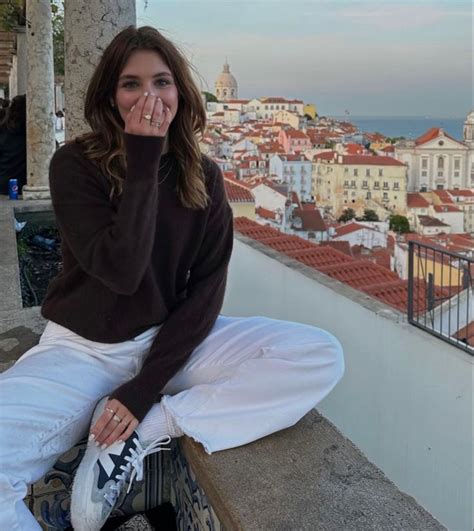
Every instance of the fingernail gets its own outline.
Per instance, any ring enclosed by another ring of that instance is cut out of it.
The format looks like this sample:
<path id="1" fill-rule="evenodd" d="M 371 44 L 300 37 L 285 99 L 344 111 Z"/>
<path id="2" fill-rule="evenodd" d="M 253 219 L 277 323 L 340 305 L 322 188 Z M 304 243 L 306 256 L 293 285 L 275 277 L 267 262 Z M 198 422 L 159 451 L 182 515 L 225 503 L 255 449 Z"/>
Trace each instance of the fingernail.
<path id="1" fill-rule="evenodd" d="M 107 446 L 105 443 L 101 445 L 101 449 L 104 450 Z"/>
<path id="2" fill-rule="evenodd" d="M 144 96 L 148 96 L 149 92 L 148 94 L 148 91 L 145 91 L 144 94 Z"/>
<path id="3" fill-rule="evenodd" d="M 119 438 L 117 442 L 119 443 L 121 443 L 124 442 L 120 439 Z"/>
<path id="4" fill-rule="evenodd" d="M 100 444 L 98 441 L 97 441 L 94 441 L 97 447 L 98 446 L 99 448 Z"/>
<path id="5" fill-rule="evenodd" d="M 88 441 L 91 441 L 95 439 L 95 434 L 90 434 L 90 437 L 89 435 Z"/>
<path id="6" fill-rule="evenodd" d="M 133 105 L 130 110 L 131 113 L 133 110 L 134 110 L 135 106 L 136 105 Z"/>

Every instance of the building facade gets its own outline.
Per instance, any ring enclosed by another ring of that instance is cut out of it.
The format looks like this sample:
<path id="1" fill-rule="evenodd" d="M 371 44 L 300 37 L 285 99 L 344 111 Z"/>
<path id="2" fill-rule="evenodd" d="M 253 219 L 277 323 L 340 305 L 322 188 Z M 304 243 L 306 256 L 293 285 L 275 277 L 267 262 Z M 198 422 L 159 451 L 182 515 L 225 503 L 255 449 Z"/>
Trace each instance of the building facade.
<path id="1" fill-rule="evenodd" d="M 463 141 L 459 141 L 449 135 L 441 128 L 433 128 L 414 141 L 405 141 L 398 143 L 395 147 L 395 158 L 407 164 L 408 168 L 408 188 L 409 192 L 451 189 L 457 189 L 474 188 L 474 111 L 470 111 L 464 124 Z"/>
<path id="2" fill-rule="evenodd" d="M 406 197 L 407 169 L 406 164 L 389 157 L 359 155 L 351 156 L 330 152 L 320 154 L 315 156 L 312 163 L 313 189 L 313 195 L 318 205 L 327 208 L 332 215 L 338 217 L 348 208 L 353 208 L 358 216 L 363 216 L 365 208 L 373 208 L 372 205 L 380 207 L 374 210 L 379 211 L 385 211 L 388 217 L 391 213 L 405 215 L 407 210 Z"/>

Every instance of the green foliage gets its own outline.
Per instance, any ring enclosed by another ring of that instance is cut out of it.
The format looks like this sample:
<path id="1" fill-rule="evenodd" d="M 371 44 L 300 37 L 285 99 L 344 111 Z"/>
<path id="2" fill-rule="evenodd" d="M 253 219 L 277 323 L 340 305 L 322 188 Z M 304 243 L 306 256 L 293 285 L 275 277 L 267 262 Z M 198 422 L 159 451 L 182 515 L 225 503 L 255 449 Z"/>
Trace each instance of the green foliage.
<path id="1" fill-rule="evenodd" d="M 52 16 L 54 67 L 55 75 L 64 76 L 64 29 L 63 25 L 64 13 L 64 0 L 50 0 Z M 23 15 L 23 0 L 9 0 L 9 4 L 0 4 L 0 30 L 12 32 L 18 26 L 24 26 L 26 21 Z"/>
<path id="2" fill-rule="evenodd" d="M 52 15 L 53 41 L 54 70 L 55 76 L 64 76 L 64 59 L 65 55 L 64 44 L 64 0 L 51 0 Z"/>
<path id="3" fill-rule="evenodd" d="M 379 221 L 379 218 L 375 210 L 371 209 L 364 209 L 364 215 L 362 219 L 364 221 Z"/>
<path id="4" fill-rule="evenodd" d="M 209 92 L 205 91 L 203 91 L 203 95 L 204 94 L 206 99 L 206 103 L 211 102 L 218 102 L 218 101 L 217 97 L 213 94 Z"/>
<path id="5" fill-rule="evenodd" d="M 398 233 L 408 233 L 410 230 L 409 221 L 405 216 L 397 215 L 391 215 L 389 221 L 389 228 L 394 231 Z"/>
<path id="6" fill-rule="evenodd" d="M 23 15 L 22 0 L 10 0 L 9 4 L 0 4 L 0 29 L 4 31 L 12 31 L 16 26 L 20 25 L 24 25 Z"/>
<path id="7" fill-rule="evenodd" d="M 345 222 L 350 221 L 350 220 L 355 218 L 356 215 L 354 209 L 350 208 L 346 208 L 343 213 L 338 219 L 339 222 Z"/>

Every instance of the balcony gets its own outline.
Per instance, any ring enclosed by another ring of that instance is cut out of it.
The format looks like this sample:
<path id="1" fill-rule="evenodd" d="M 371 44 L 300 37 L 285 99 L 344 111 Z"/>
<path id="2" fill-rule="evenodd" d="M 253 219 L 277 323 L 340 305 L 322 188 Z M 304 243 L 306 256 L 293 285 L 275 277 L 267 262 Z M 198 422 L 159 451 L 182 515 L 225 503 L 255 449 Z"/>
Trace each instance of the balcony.
<path id="1" fill-rule="evenodd" d="M 410 324 L 403 313 L 375 298 L 236 232 L 223 314 L 243 316 L 260 315 L 305 323 L 326 329 L 337 337 L 344 347 L 346 371 L 340 383 L 314 410 L 295 426 L 245 446 L 208 456 L 192 439 L 183 438 L 165 460 L 166 467 L 171 467 L 171 476 L 164 476 L 163 493 L 171 492 L 175 505 L 181 500 L 186 509 L 179 515 L 196 513 L 195 529 L 199 531 L 222 524 L 227 529 L 265 530 L 276 529 L 411 529 L 472 529 L 472 390 L 473 356 Z M 0 302 L 0 336 L 1 370 L 5 369 L 25 350 L 36 343 L 45 324 L 37 307 L 23 309 L 18 295 L 19 281 L 15 251 L 10 242 L 15 240 L 11 203 L 0 199 L 0 244 L 3 254 L 2 298 Z M 157 470 L 147 467 L 146 490 L 156 492 Z M 39 501 L 59 493 L 43 482 Z M 45 202 L 31 202 L 20 207 L 32 209 Z"/>

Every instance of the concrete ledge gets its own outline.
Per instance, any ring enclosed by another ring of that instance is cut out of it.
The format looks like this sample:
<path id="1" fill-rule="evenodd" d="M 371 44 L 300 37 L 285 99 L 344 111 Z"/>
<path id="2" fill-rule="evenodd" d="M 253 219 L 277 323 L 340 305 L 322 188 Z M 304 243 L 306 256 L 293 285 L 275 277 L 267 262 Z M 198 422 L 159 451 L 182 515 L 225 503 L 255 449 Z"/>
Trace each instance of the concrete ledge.
<path id="1" fill-rule="evenodd" d="M 345 437 L 326 419 L 314 410 L 293 427 L 279 432 L 248 445 L 210 455 L 206 454 L 201 445 L 188 438 L 181 438 L 181 448 L 199 483 L 225 530 L 268 531 L 299 530 L 412 529 L 435 530 L 446 529 L 409 496 L 403 493 Z"/>

